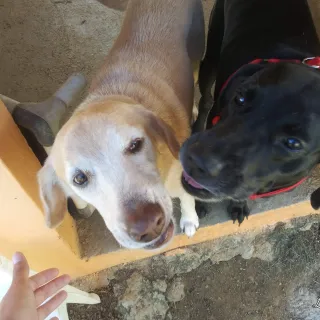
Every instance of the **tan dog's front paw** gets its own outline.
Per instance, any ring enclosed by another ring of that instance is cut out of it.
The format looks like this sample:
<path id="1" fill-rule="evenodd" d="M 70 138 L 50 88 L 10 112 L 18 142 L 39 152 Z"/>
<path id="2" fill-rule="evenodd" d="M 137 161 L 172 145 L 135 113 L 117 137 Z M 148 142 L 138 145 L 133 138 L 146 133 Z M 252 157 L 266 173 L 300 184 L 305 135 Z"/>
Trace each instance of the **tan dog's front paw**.
<path id="1" fill-rule="evenodd" d="M 183 232 L 189 237 L 192 237 L 196 232 L 196 231 L 199 227 L 199 219 L 194 217 L 195 218 L 185 217 L 181 217 L 180 223 L 180 227 Z"/>

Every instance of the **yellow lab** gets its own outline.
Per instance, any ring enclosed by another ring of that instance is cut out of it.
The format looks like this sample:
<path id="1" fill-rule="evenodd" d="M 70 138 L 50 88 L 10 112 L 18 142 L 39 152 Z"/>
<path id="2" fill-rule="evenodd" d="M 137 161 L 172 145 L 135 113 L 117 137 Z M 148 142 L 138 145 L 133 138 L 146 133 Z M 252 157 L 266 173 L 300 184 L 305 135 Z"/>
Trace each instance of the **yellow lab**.
<path id="1" fill-rule="evenodd" d="M 109 229 L 120 244 L 128 248 L 158 249 L 169 242 L 174 233 L 174 227 L 172 197 L 180 197 L 182 214 L 180 226 L 188 236 L 193 236 L 199 224 L 195 208 L 194 199 L 183 190 L 180 180 L 182 170 L 178 157 L 179 146 L 189 137 L 194 95 L 193 66 L 198 65 L 204 50 L 204 24 L 201 0 L 130 0 L 128 5 L 121 32 L 109 54 L 106 63 L 93 82 L 88 96 L 60 131 L 49 156 L 44 166 L 39 173 L 40 194 L 44 205 L 48 227 L 56 227 L 62 222 L 67 206 L 67 198 L 71 197 L 77 204 L 88 203 L 99 211 Z"/>

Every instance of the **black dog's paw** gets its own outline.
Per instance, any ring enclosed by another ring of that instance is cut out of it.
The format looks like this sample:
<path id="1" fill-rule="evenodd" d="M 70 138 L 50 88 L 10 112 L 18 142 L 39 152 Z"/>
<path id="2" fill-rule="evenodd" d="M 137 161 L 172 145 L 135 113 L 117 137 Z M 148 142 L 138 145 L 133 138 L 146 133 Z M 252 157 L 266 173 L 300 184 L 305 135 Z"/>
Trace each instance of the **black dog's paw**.
<path id="1" fill-rule="evenodd" d="M 230 202 L 227 209 L 234 223 L 235 223 L 236 219 L 239 223 L 239 227 L 244 220 L 246 217 L 248 220 L 248 217 L 250 213 L 249 206 L 248 208 L 247 202 L 240 202 L 230 201 Z"/>
<path id="2" fill-rule="evenodd" d="M 195 203 L 195 207 L 198 217 L 201 219 L 208 215 L 208 214 L 210 210 L 210 209 L 207 203 L 203 202 L 196 201 Z"/>
<path id="3" fill-rule="evenodd" d="M 320 207 L 320 188 L 319 188 L 311 194 L 311 204 L 313 208 L 313 209 L 318 210 Z"/>

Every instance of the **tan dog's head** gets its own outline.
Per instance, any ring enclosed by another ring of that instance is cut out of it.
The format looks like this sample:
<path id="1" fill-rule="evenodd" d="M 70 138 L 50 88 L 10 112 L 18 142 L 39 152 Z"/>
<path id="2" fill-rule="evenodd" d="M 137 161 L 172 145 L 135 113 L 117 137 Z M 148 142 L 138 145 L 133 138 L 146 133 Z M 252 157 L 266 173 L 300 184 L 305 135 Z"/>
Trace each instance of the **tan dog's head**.
<path id="1" fill-rule="evenodd" d="M 38 176 L 41 197 L 44 205 L 47 223 L 48 227 L 55 227 L 61 223 L 67 208 L 67 197 L 76 196 L 97 208 L 109 229 L 121 245 L 128 248 L 144 248 L 153 249 L 161 247 L 171 239 L 174 231 L 171 199 L 164 187 L 157 165 L 159 154 L 164 150 L 169 150 L 166 161 L 171 161 L 173 156 L 178 157 L 179 145 L 171 129 L 163 121 L 147 110 L 140 106 L 118 101 L 104 101 L 92 105 L 75 113 L 58 134 L 50 155 Z"/>

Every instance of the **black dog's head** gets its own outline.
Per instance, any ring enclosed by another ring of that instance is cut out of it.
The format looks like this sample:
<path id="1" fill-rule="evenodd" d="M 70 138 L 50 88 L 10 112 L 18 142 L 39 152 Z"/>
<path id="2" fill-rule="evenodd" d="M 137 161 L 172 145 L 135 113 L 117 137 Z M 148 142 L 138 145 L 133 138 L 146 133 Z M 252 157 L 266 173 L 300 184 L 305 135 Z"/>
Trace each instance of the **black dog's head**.
<path id="1" fill-rule="evenodd" d="M 244 200 L 254 193 L 261 193 L 289 186 L 295 183 L 308 175 L 310 171 L 320 160 L 320 71 L 302 64 L 284 63 L 261 65 L 247 69 L 240 70 L 235 74 L 222 92 L 217 102 L 219 108 L 222 112 L 220 122 L 212 128 L 203 132 L 191 136 L 182 147 L 180 157 L 185 171 L 182 178 L 182 182 L 186 191 L 200 199 L 212 201 L 225 199 Z"/>

